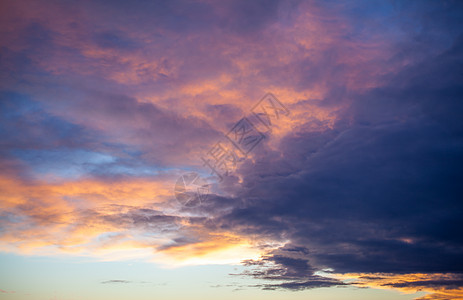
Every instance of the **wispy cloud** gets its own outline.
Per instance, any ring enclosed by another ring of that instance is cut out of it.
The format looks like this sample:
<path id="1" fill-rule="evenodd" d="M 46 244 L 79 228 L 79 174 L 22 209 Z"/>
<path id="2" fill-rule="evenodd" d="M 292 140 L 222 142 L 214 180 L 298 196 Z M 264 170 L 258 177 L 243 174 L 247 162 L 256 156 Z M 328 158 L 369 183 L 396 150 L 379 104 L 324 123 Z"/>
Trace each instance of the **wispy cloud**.
<path id="1" fill-rule="evenodd" d="M 100 283 L 105 284 L 118 284 L 122 283 L 123 284 L 132 283 L 132 281 L 124 280 L 106 280 L 108 281 L 103 281 Z"/>

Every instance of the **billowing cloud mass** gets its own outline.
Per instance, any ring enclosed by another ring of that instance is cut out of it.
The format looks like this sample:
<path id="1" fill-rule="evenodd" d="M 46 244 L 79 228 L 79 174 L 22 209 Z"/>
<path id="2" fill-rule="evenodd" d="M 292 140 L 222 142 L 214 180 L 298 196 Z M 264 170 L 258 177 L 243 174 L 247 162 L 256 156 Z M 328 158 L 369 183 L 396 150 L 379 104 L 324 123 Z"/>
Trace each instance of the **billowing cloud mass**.
<path id="1" fill-rule="evenodd" d="M 2 1 L 0 12 L 0 251 L 34 255 L 74 255 L 116 260 L 137 257 L 169 266 L 218 263 L 243 264 L 247 271 L 235 275 L 265 280 L 255 288 L 300 290 L 309 288 L 354 286 L 428 292 L 421 299 L 462 299 L 463 247 L 463 175 L 463 7 L 460 1 L 257 1 L 98 1 Z M 222 182 L 214 178 L 201 159 L 244 116 L 252 117 L 252 107 L 269 91 L 291 112 L 275 120 L 263 139 Z M 212 183 L 210 193 L 199 206 L 184 207 L 174 197 L 175 180 L 185 172 L 197 172 Z M 120 278 L 101 283 L 129 283 Z"/>

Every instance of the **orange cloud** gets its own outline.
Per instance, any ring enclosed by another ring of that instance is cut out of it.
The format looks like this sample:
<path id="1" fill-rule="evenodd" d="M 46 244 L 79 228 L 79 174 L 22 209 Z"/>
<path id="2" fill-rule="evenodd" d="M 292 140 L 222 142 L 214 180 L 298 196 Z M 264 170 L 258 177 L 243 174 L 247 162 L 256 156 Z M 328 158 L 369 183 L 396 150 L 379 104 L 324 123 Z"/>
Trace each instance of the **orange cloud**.
<path id="1" fill-rule="evenodd" d="M 87 179 L 53 184 L 42 182 L 24 182 L 18 179 L 0 176 L 0 191 L 3 196 L 0 200 L 0 204 L 4 212 L 13 217 L 11 221 L 4 224 L 5 230 L 0 238 L 2 250 L 17 248 L 21 251 L 28 252 L 49 246 L 69 247 L 89 243 L 95 238 L 104 233 L 122 230 L 125 231 L 124 227 L 119 227 L 116 223 L 102 222 L 102 217 L 124 212 L 124 208 L 120 208 L 118 204 L 124 203 L 128 208 L 155 204 L 163 201 L 171 192 L 169 185 L 164 182 L 145 179 L 107 182 Z M 117 205 L 118 209 L 112 208 L 112 205 Z M 94 214 L 87 214 L 90 209 Z"/>
<path id="2" fill-rule="evenodd" d="M 0 237 L 0 251 L 13 252 L 29 255 L 73 255 L 94 257 L 104 260 L 115 260 L 133 258 L 143 258 L 169 266 L 215 263 L 238 263 L 244 259 L 256 258 L 261 254 L 249 239 L 227 232 L 213 232 L 200 224 L 193 224 L 168 202 L 172 195 L 170 183 L 162 179 L 133 179 L 108 181 L 85 179 L 62 183 L 26 182 L 10 177 L 0 176 L 0 190 L 4 196 L 0 200 L 0 205 L 6 218 L 2 222 L 3 231 Z M 172 242 L 186 236 L 191 241 L 179 245 Z M 161 211 L 162 207 L 172 213 L 167 215 Z"/>
<path id="3" fill-rule="evenodd" d="M 353 285 L 361 287 L 368 287 L 380 289 L 394 289 L 407 294 L 412 294 L 418 292 L 425 292 L 430 294 L 415 299 L 420 300 L 456 300 L 463 299 L 463 289 L 461 286 L 463 279 L 460 275 L 451 273 L 425 273 L 403 274 L 375 273 L 349 273 L 347 274 L 335 274 L 334 277 L 343 280 L 347 280 Z"/>
<path id="4" fill-rule="evenodd" d="M 171 265 L 184 265 L 207 264 L 238 264 L 245 259 L 256 259 L 262 255 L 262 251 L 258 249 L 256 242 L 252 241 L 248 238 L 232 233 L 223 231 L 219 232 L 210 232 L 205 228 L 187 228 L 189 238 L 196 239 L 198 241 L 182 245 L 174 245 L 158 252 L 159 257 L 162 257 L 164 262 Z"/>

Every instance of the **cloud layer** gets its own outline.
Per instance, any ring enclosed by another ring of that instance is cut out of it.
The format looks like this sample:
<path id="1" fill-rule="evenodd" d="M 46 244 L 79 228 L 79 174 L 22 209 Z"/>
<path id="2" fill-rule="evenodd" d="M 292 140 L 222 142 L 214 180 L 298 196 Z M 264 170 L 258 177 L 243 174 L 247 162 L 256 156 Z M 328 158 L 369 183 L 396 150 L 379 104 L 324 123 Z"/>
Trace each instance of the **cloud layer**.
<path id="1" fill-rule="evenodd" d="M 208 263 L 242 263 L 250 269 L 242 274 L 268 281 L 259 288 L 300 290 L 305 288 L 356 285 L 414 291 L 422 289 L 432 293 L 421 299 L 460 299 L 463 267 L 462 194 L 463 145 L 462 4 L 456 1 L 434 2 L 410 2 L 230 1 L 201 1 L 69 1 L 66 5 L 53 1 L 2 1 L 0 24 L 0 195 L 0 250 L 25 254 L 82 255 L 118 259 L 141 257 L 170 265 Z M 182 207 L 173 196 L 174 181 L 184 172 L 196 171 L 205 176 L 210 172 L 199 159 L 268 92 L 272 92 L 292 113 L 276 122 L 271 131 L 230 176 L 213 186 L 212 193 L 200 207 Z"/>

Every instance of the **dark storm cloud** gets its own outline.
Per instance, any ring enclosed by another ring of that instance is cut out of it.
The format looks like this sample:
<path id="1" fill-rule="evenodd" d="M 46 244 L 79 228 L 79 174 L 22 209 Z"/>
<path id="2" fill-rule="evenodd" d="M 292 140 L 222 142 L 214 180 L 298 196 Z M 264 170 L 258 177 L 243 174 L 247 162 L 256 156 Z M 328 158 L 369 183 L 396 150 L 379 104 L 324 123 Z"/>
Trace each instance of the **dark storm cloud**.
<path id="1" fill-rule="evenodd" d="M 393 76 L 389 74 L 383 85 L 362 94 L 347 92 L 346 98 L 351 99 L 349 108 L 341 113 L 334 128 L 319 132 L 306 131 L 304 126 L 288 135 L 281 144 L 282 156 L 269 150 L 258 152 L 256 164 L 243 164 L 240 171 L 245 181 L 237 197 L 241 199 L 240 206 L 217 221 L 217 226 L 247 234 L 258 234 L 263 237 L 290 239 L 293 243 L 306 246 L 310 251 L 308 258 L 315 269 L 332 268 L 337 272 L 346 273 L 358 272 L 429 273 L 463 272 L 463 222 L 461 216 L 463 212 L 463 193 L 461 188 L 463 163 L 463 59 L 463 38 L 453 33 L 453 39 L 445 51 L 427 56 L 425 60 L 405 66 Z M 267 259 L 283 267 L 271 270 L 283 276 L 296 265 L 305 270 L 301 273 L 294 272 L 294 277 L 302 277 L 313 272 L 304 261 L 286 259 L 274 254 Z M 269 279 L 268 273 L 265 269 L 248 275 Z M 454 286 L 462 283 L 458 281 L 447 283 Z M 442 32 L 447 29 L 439 27 L 434 32 Z"/>
<path id="2" fill-rule="evenodd" d="M 279 289 L 298 290 L 316 288 L 338 286 L 344 286 L 348 284 L 336 279 L 313 274 L 318 270 L 311 266 L 307 257 L 308 251 L 306 247 L 286 245 L 286 246 L 274 251 L 269 255 L 267 255 L 257 260 L 247 260 L 242 263 L 249 269 L 240 274 L 233 274 L 231 275 L 251 276 L 255 278 L 271 281 L 271 283 L 253 286 L 269 290 Z"/>

